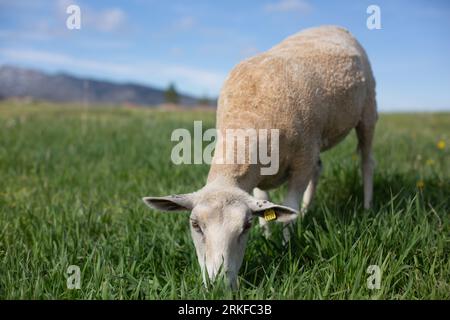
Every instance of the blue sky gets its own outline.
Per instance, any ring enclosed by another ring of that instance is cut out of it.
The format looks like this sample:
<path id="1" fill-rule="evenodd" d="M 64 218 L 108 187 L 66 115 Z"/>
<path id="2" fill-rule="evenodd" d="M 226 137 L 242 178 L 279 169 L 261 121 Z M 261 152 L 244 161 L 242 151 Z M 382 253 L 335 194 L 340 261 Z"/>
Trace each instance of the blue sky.
<path id="1" fill-rule="evenodd" d="M 450 1 L 394 1 L 351 1 L 277 0 L 241 1 L 148 1 L 141 0 L 114 1 L 59 0 L 51 1 L 0 0 L 0 64 L 10 64 L 36 68 L 51 72 L 64 71 L 79 75 L 122 82 L 130 81 L 164 88 L 173 80 L 180 91 L 197 95 L 216 96 L 228 72 L 241 60 L 268 49 L 290 35 L 304 28 L 326 24 L 336 24 L 348 28 L 364 46 L 371 60 L 376 79 L 379 108 L 383 111 L 399 111 L 450 110 Z M 66 7 L 75 3 L 81 7 L 81 30 L 66 29 Z M 366 26 L 367 6 L 377 4 L 381 10 L 381 30 L 369 30 Z"/>

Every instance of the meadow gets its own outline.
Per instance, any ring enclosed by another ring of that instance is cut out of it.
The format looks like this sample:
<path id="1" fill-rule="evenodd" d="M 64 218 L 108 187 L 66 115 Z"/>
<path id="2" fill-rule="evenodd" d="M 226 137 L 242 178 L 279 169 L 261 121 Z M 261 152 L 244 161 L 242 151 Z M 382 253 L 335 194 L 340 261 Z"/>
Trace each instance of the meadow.
<path id="1" fill-rule="evenodd" d="M 3 101 L 0 105 L 0 299 L 358 299 L 450 299 L 450 114 L 381 114 L 376 133 L 374 150 L 377 163 L 375 175 L 374 208 L 369 211 L 362 210 L 362 185 L 354 132 L 336 148 L 323 154 L 324 169 L 314 204 L 305 218 L 296 224 L 295 234 L 287 247 L 281 246 L 281 228 L 276 227 L 272 239 L 265 239 L 256 221 L 252 229 L 240 275 L 240 289 L 232 294 L 221 281 L 207 289 L 203 288 L 198 263 L 190 236 L 187 213 L 161 213 L 150 210 L 141 200 L 142 196 L 190 192 L 204 184 L 208 170 L 208 165 L 173 165 L 170 156 L 174 143 L 170 141 L 171 131 L 182 127 L 192 130 L 194 120 L 203 120 L 203 130 L 214 126 L 214 112 L 166 112 L 150 109 L 62 106 L 37 103 L 30 105 Z M 78 265 L 81 271 L 81 289 L 67 289 L 68 265 Z M 368 265 L 378 265 L 381 270 L 380 289 L 368 289 Z M 274 202 L 282 202 L 283 189 L 270 192 Z"/>

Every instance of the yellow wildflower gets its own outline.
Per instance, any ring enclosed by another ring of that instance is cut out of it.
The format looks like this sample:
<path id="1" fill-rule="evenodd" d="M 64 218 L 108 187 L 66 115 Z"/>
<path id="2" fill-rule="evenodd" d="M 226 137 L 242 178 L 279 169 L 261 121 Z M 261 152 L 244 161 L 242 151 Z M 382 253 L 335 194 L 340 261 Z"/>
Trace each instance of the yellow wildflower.
<path id="1" fill-rule="evenodd" d="M 429 159 L 426 161 L 426 165 L 431 166 L 435 164 L 435 161 L 433 159 Z"/>
<path id="2" fill-rule="evenodd" d="M 423 180 L 418 180 L 420 181 L 417 181 L 416 185 L 418 189 L 423 189 L 425 186 L 425 184 Z"/>
<path id="3" fill-rule="evenodd" d="M 446 145 L 445 141 L 441 139 L 441 140 L 438 141 L 437 146 L 438 149 L 443 150 L 446 146 Z"/>

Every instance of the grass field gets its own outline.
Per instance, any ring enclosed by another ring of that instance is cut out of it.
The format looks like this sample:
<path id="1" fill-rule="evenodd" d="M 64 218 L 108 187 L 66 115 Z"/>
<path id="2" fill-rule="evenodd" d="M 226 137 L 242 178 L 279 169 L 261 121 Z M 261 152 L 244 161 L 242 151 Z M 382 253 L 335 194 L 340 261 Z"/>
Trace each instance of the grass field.
<path id="1" fill-rule="evenodd" d="M 88 111 L 74 107 L 63 107 L 40 104 L 25 106 L 3 102 L 0 106 L 0 299 L 198 299 L 223 298 L 262 299 L 450 299 L 450 114 L 413 114 L 381 115 L 377 129 L 375 142 L 376 168 L 374 209 L 368 213 L 362 210 L 362 185 L 355 150 L 356 140 L 353 133 L 339 146 L 323 155 L 324 170 L 314 205 L 304 220 L 297 224 L 296 233 L 288 247 L 281 246 L 281 232 L 276 230 L 271 240 L 265 240 L 258 226 L 252 229 L 240 276 L 240 290 L 232 295 L 221 281 L 207 290 L 202 286 L 199 268 L 190 236 L 187 213 L 159 213 L 149 210 L 141 201 L 142 196 L 189 192 L 201 187 L 208 171 L 207 165 L 174 166 L 170 160 L 172 130 L 180 127 L 193 128 L 193 120 L 204 120 L 204 129 L 214 126 L 214 113 L 166 112 L 138 109 L 93 108 Z M 81 270 L 81 290 L 69 290 L 66 286 L 68 265 L 78 265 Z M 368 265 L 378 265 L 382 272 L 380 290 L 367 289 Z M 274 202 L 281 202 L 283 190 L 270 193 Z"/>

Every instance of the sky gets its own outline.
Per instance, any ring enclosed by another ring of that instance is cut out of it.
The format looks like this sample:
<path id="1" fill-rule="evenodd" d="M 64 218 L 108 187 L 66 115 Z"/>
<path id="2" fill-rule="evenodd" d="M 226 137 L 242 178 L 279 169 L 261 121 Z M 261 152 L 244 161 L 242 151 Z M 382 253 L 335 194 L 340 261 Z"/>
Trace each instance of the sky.
<path id="1" fill-rule="evenodd" d="M 323 1 L 306 0 L 176 1 L 130 0 L 126 1 L 48 0 L 0 0 L 0 63 L 33 68 L 53 73 L 60 72 L 119 82 L 132 82 L 164 88 L 173 81 L 179 91 L 199 96 L 216 97 L 226 76 L 235 65 L 244 59 L 269 49 L 288 36 L 308 27 L 330 24 L 344 26 L 356 37 L 367 51 L 377 83 L 377 98 L 380 111 L 450 111 L 450 1 L 353 0 Z M 73 4 L 78 5 L 81 12 L 81 28 L 71 30 L 66 27 L 67 7 Z M 367 20 L 371 14 L 366 11 L 371 4 L 380 7 L 381 29 L 368 29 Z"/>

